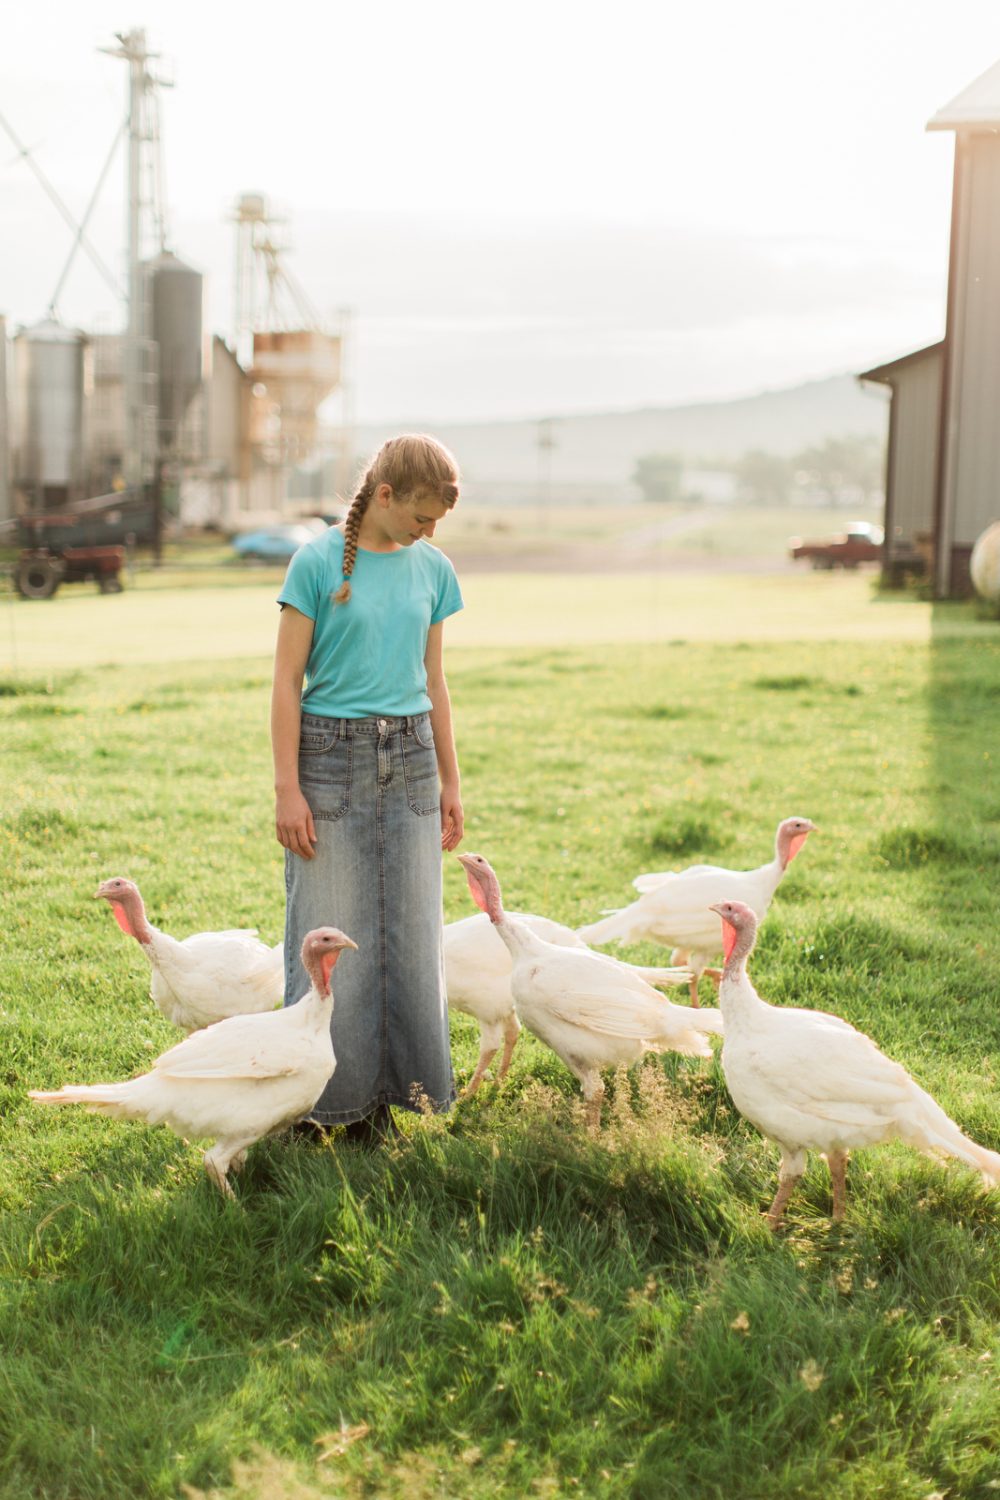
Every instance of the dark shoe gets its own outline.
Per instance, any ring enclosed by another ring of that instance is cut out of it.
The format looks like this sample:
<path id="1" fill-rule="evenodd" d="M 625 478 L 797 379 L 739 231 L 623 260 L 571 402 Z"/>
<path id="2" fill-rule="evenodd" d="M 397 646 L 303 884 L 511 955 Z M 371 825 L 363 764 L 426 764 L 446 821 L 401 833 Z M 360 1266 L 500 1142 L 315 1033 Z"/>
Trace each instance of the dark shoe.
<path id="1" fill-rule="evenodd" d="M 402 1134 L 392 1115 L 390 1105 L 383 1103 L 375 1107 L 373 1113 L 345 1127 L 345 1142 L 363 1149 L 369 1149 L 390 1143 L 400 1138 Z"/>

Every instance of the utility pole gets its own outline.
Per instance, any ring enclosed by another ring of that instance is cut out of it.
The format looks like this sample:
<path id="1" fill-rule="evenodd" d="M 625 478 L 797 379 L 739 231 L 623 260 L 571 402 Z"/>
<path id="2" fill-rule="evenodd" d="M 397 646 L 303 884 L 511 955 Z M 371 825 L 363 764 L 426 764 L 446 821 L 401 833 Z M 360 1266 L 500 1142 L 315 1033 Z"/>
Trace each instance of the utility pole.
<path id="1" fill-rule="evenodd" d="M 146 93 L 152 82 L 146 65 L 152 55 L 147 50 L 144 29 L 137 29 L 116 34 L 119 47 L 98 49 L 107 55 L 126 60 L 129 66 L 126 171 L 127 322 L 123 345 L 123 376 L 125 415 L 125 435 L 123 457 L 123 475 L 128 489 L 138 489 L 144 478 L 143 352 L 146 329 L 145 302 L 141 265 L 142 253 L 142 151 L 144 136 L 144 103 Z"/>
<path id="2" fill-rule="evenodd" d="M 540 528 L 547 526 L 551 495 L 552 452 L 557 445 L 553 432 L 554 418 L 543 418 L 538 421 L 536 443 L 538 455 L 538 488 L 540 511 Z"/>
<path id="3" fill-rule="evenodd" d="M 165 238 L 156 89 L 167 82 L 154 76 L 147 65 L 160 54 L 147 50 L 145 29 L 139 28 L 116 34 L 119 46 L 98 49 L 107 55 L 125 60 L 129 65 L 126 177 L 126 238 L 128 301 L 126 330 L 123 341 L 123 378 L 125 417 L 123 475 L 127 489 L 137 491 L 146 483 L 151 454 L 149 412 L 155 373 L 150 366 L 150 334 L 143 258 L 153 246 L 147 246 L 147 223 L 151 218 L 157 251 L 164 250 Z M 154 483 L 154 557 L 158 563 L 162 550 L 162 467 L 157 459 Z"/>

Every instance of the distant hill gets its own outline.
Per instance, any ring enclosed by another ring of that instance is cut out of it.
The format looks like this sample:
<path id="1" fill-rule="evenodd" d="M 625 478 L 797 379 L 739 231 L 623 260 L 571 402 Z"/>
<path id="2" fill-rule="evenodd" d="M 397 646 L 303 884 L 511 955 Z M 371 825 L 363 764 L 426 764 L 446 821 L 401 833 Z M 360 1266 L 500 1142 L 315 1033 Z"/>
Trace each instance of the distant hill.
<path id="1" fill-rule="evenodd" d="M 550 495 L 554 500 L 632 498 L 631 476 L 638 456 L 658 452 L 677 453 L 693 468 L 703 469 L 728 462 L 755 448 L 789 456 L 830 436 L 885 436 L 888 406 L 873 393 L 864 392 L 853 375 L 843 375 L 731 401 L 559 417 L 551 419 Z M 525 420 L 488 423 L 413 423 L 408 430 L 431 430 L 454 450 L 461 464 L 467 497 L 489 499 L 503 492 L 509 499 L 533 498 L 540 488 L 539 422 Z M 361 455 L 374 451 L 385 438 L 408 428 L 406 423 L 359 429 L 357 447 Z"/>

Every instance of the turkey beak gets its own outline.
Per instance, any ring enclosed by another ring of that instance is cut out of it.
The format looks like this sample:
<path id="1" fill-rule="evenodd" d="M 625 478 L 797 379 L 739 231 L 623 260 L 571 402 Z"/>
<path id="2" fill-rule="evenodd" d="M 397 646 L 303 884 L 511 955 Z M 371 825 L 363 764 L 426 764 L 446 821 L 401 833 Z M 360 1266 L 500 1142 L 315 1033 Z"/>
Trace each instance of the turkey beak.
<path id="1" fill-rule="evenodd" d="M 357 951 L 358 946 L 355 942 L 345 935 L 342 941 L 337 944 L 337 951 L 347 948 Z"/>

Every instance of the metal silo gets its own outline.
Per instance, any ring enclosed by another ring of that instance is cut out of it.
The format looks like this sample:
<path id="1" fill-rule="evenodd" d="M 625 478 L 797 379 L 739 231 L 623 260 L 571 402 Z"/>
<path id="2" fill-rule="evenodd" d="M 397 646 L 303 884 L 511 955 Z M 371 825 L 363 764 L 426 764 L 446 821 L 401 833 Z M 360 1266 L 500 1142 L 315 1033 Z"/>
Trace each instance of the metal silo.
<path id="1" fill-rule="evenodd" d="M 12 444 L 12 483 L 23 492 L 33 508 L 52 508 L 72 499 L 82 483 L 84 462 L 83 437 L 84 402 L 88 383 L 88 340 L 81 331 L 67 328 L 52 319 L 22 330 L 14 339 L 14 371 L 11 410 Z"/>
<path id="2" fill-rule="evenodd" d="M 158 406 L 160 451 L 175 449 L 181 424 L 191 402 L 200 389 L 203 377 L 203 276 L 170 252 L 164 252 L 146 265 L 151 336 L 158 350 Z"/>

